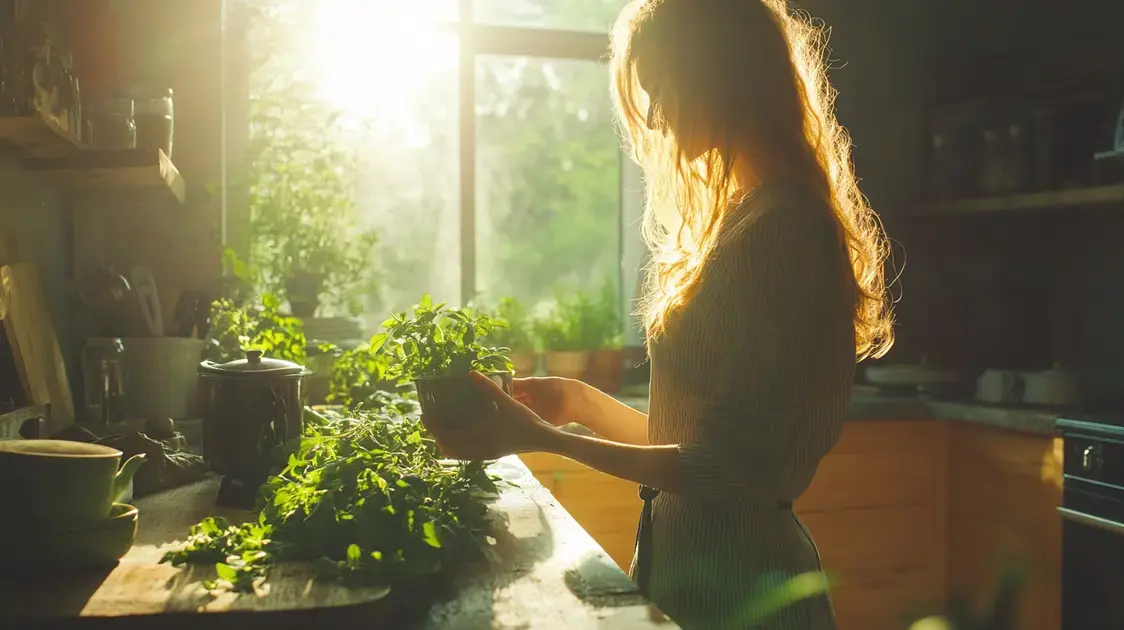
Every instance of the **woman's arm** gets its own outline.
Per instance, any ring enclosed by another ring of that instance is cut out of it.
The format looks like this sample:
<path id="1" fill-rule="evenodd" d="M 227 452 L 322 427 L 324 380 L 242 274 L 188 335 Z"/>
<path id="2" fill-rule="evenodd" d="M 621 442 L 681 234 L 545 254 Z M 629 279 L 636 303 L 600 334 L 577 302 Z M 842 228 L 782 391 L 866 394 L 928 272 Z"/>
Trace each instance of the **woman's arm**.
<path id="1" fill-rule="evenodd" d="M 579 416 L 573 420 L 609 441 L 632 445 L 648 445 L 647 415 L 610 396 L 591 386 L 585 386 L 580 389 Z"/>
<path id="2" fill-rule="evenodd" d="M 613 476 L 671 493 L 681 493 L 686 485 L 680 461 L 678 446 L 654 446 L 627 444 L 557 431 L 549 433 L 542 446 L 542 450 L 571 459 Z"/>

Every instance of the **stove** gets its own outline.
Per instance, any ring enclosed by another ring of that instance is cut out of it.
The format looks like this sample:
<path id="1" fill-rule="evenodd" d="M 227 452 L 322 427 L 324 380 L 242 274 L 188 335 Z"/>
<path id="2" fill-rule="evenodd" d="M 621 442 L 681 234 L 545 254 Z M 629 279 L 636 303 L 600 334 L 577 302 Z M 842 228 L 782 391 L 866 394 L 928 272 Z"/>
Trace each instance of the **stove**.
<path id="1" fill-rule="evenodd" d="M 1058 419 L 1056 425 L 1064 440 L 1064 457 L 1062 503 L 1057 509 L 1062 521 L 1062 629 L 1067 630 L 1124 630 L 1124 495 L 1124 414 L 1102 414 Z"/>

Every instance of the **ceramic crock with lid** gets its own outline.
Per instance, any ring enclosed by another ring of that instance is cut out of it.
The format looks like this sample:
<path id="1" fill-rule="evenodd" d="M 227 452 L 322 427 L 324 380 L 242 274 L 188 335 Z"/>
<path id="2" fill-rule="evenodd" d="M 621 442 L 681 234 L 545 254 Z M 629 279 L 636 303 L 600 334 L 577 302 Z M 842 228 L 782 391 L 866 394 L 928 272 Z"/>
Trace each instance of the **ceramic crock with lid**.
<path id="1" fill-rule="evenodd" d="M 264 357 L 260 351 L 250 349 L 243 358 L 220 364 L 207 360 L 199 364 L 201 407 L 203 414 L 203 454 L 210 467 L 230 480 L 240 482 L 251 493 L 269 476 L 272 453 L 278 446 L 300 438 L 303 427 L 303 380 L 310 372 L 303 366 L 286 360 Z"/>

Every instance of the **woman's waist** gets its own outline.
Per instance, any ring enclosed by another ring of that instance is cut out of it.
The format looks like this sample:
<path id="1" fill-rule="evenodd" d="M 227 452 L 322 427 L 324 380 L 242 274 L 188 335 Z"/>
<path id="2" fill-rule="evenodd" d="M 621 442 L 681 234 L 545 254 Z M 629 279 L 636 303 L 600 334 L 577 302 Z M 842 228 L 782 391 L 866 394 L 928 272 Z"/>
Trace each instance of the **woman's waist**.
<path id="1" fill-rule="evenodd" d="M 711 513 L 725 512 L 758 514 L 787 512 L 793 510 L 793 500 L 781 492 L 749 496 L 742 495 L 716 498 L 702 498 L 689 495 L 662 492 L 658 494 L 652 502 L 654 509 L 673 509 L 690 512 Z"/>

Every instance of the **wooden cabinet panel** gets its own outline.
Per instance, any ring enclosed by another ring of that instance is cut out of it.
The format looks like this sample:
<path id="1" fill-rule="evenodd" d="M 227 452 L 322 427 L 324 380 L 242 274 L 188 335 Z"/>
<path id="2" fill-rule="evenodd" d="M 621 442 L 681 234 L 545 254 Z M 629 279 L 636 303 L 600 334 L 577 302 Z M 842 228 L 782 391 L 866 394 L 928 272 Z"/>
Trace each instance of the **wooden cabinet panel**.
<path id="1" fill-rule="evenodd" d="M 934 520 L 931 506 L 891 506 L 857 510 L 848 510 L 801 515 L 819 548 L 825 569 L 839 581 L 846 583 L 853 571 L 872 568 L 891 569 L 916 569 L 937 570 L 944 560 L 943 548 L 938 545 L 943 535 L 943 524 Z"/>
<path id="2" fill-rule="evenodd" d="M 597 471 L 589 470 L 581 472 L 563 472 L 554 474 L 555 494 L 561 502 L 571 501 L 593 508 L 639 507 L 642 503 L 638 495 L 638 488 L 636 484 Z"/>
<path id="3" fill-rule="evenodd" d="M 557 455 L 545 453 L 527 453 L 519 456 L 522 461 L 533 471 L 537 474 L 551 472 L 597 472 L 592 469 L 582 464 L 566 458 Z"/>
<path id="4" fill-rule="evenodd" d="M 853 453 L 924 452 L 931 450 L 934 441 L 945 431 L 944 422 L 931 420 L 916 420 L 901 419 L 904 421 L 893 421 L 877 420 L 869 421 L 855 420 L 844 422 L 841 440 L 832 450 L 830 455 Z"/>
<path id="5" fill-rule="evenodd" d="M 940 488 L 940 459 L 943 455 L 930 445 L 926 451 L 914 452 L 891 450 L 881 453 L 831 453 L 822 460 L 813 483 L 795 504 L 800 514 L 809 514 L 814 512 L 869 508 L 891 505 L 925 505 L 933 503 Z"/>
<path id="6" fill-rule="evenodd" d="M 963 595 L 981 606 L 994 594 L 999 574 L 1009 565 L 1022 569 L 1027 580 L 1020 602 L 1018 628 L 1026 630 L 1058 630 L 1061 625 L 1061 524 L 1055 510 L 1061 498 L 1062 439 L 957 423 L 950 431 L 948 587 L 950 594 Z"/>
<path id="7" fill-rule="evenodd" d="M 824 567 L 833 583 L 832 596 L 840 630 L 901 630 L 913 610 L 931 610 L 943 601 L 945 577 L 945 474 L 947 429 L 944 423 L 928 421 L 846 422 L 839 444 L 822 460 L 813 483 L 796 504 L 796 510 L 810 530 L 820 550 Z"/>

